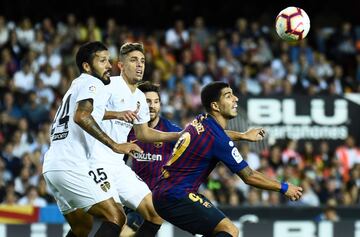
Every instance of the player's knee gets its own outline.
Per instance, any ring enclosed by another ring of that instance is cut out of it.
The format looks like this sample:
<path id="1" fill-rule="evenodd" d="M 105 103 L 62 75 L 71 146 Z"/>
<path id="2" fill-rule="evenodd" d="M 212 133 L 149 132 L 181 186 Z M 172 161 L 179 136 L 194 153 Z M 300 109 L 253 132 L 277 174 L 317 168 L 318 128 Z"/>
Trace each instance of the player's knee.
<path id="1" fill-rule="evenodd" d="M 149 205 L 147 205 L 144 207 L 145 209 L 143 213 L 143 218 L 148 221 L 154 223 L 158 224 L 162 224 L 163 220 L 162 219 L 155 210 L 151 202 Z"/>
<path id="2" fill-rule="evenodd" d="M 150 222 L 157 224 L 161 224 L 163 223 L 163 219 L 159 216 L 157 212 L 156 212 L 153 204 L 151 195 L 143 199 L 137 210 L 142 216 L 144 219 Z"/>
<path id="3" fill-rule="evenodd" d="M 239 231 L 237 227 L 232 223 L 230 219 L 226 218 L 225 218 L 217 225 L 214 231 L 215 234 L 219 232 L 225 232 L 231 234 L 231 236 L 237 237 L 239 235 Z"/>
<path id="4" fill-rule="evenodd" d="M 237 227 L 236 226 L 232 226 L 235 227 L 228 232 L 233 236 L 236 237 L 240 236 L 239 235 L 239 231 Z"/>
<path id="5" fill-rule="evenodd" d="M 108 221 L 112 222 L 120 226 L 121 228 L 126 222 L 126 216 L 123 212 L 118 209 L 114 209 L 108 216 Z"/>
<path id="6" fill-rule="evenodd" d="M 126 223 L 126 216 L 124 212 L 114 203 L 114 204 L 107 205 L 104 209 L 104 206 L 101 210 L 100 217 L 109 222 L 115 223 L 121 227 Z"/>

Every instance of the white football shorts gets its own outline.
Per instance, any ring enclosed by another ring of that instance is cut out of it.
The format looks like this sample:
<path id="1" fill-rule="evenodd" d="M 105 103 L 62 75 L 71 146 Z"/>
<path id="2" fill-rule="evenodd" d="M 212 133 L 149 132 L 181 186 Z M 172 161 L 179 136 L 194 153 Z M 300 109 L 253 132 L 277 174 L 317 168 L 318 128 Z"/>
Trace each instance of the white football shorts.
<path id="1" fill-rule="evenodd" d="M 105 170 L 100 170 L 100 176 L 96 176 L 97 172 L 92 173 L 88 170 L 56 170 L 54 171 L 49 171 L 43 174 L 46 182 L 54 197 L 61 212 L 64 215 L 74 211 L 79 208 L 83 209 L 86 212 L 95 204 L 113 197 L 118 204 L 120 199 L 116 195 L 115 189 L 108 185 L 109 181 L 107 179 Z"/>
<path id="2" fill-rule="evenodd" d="M 105 168 L 110 177 L 109 178 L 111 184 L 115 189 L 121 202 L 120 203 L 134 210 L 138 207 L 143 199 L 151 192 L 146 183 L 142 181 L 140 177 L 138 177 L 134 171 L 124 163 L 120 163 L 112 166 L 99 164 L 95 164 L 92 166 L 94 170 L 101 168 Z M 115 201 L 117 201 L 115 198 L 114 196 Z"/>

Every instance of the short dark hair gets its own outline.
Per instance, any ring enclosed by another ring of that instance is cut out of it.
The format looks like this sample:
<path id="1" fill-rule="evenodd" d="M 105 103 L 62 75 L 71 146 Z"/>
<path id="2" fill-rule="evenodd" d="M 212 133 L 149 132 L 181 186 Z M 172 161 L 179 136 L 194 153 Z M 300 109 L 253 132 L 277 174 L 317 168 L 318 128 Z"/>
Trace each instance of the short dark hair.
<path id="1" fill-rule="evenodd" d="M 120 53 L 119 57 L 121 61 L 123 61 L 126 55 L 131 52 L 134 51 L 139 51 L 143 53 L 144 55 L 144 48 L 142 43 L 128 43 L 130 42 L 123 44 L 120 49 Z"/>
<path id="2" fill-rule="evenodd" d="M 202 89 L 201 94 L 201 100 L 202 104 L 207 112 L 210 112 L 211 110 L 211 103 L 214 102 L 219 101 L 221 95 L 221 91 L 223 88 L 230 87 L 228 83 L 217 81 L 219 82 L 212 82 L 208 84 Z"/>
<path id="3" fill-rule="evenodd" d="M 138 89 L 139 89 L 144 93 L 149 92 L 153 92 L 157 93 L 160 100 L 161 100 L 160 95 L 160 87 L 157 85 L 153 84 L 148 81 L 147 81 L 145 82 L 144 82 L 140 84 L 139 83 Z"/>
<path id="4" fill-rule="evenodd" d="M 102 43 L 98 41 L 93 41 L 95 42 L 89 42 L 84 44 L 80 46 L 76 55 L 76 64 L 78 68 L 80 73 L 83 73 L 84 71 L 82 64 L 85 62 L 91 64 L 95 55 L 96 52 L 101 51 L 108 50 L 106 46 Z"/>

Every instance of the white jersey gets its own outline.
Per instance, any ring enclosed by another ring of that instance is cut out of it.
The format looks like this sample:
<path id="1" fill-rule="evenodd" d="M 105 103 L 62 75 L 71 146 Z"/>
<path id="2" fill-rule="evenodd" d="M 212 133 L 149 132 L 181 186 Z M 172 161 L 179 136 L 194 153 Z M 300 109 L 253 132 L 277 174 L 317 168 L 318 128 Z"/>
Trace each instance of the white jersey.
<path id="1" fill-rule="evenodd" d="M 138 114 L 139 120 L 136 120 L 132 123 L 137 124 L 149 123 L 150 118 L 149 109 L 145 95 L 142 91 L 136 88 L 134 94 L 130 89 L 124 80 L 120 75 L 115 77 L 111 77 L 111 83 L 106 86 L 110 95 L 106 108 L 107 111 L 125 111 L 127 110 L 134 111 L 138 109 Z M 103 130 L 117 143 L 123 143 L 127 142 L 127 137 L 134 124 L 120 120 L 113 119 L 111 120 L 103 120 L 100 125 Z M 112 165 L 122 163 L 124 163 L 123 158 L 125 154 L 119 154 L 114 152 L 109 148 L 103 145 L 99 142 L 96 142 L 91 157 L 91 164 L 108 164 Z"/>
<path id="2" fill-rule="evenodd" d="M 93 110 L 92 115 L 98 124 L 103 118 L 105 111 L 105 107 L 109 97 L 104 84 L 98 79 L 88 74 L 82 74 L 73 81 L 69 89 L 63 97 L 61 105 L 58 110 L 51 129 L 51 144 L 49 149 L 45 155 L 43 167 L 43 172 L 54 170 L 70 170 L 82 168 L 87 169 L 89 168 L 89 161 L 90 153 L 96 140 L 96 139 L 89 134 L 74 122 L 74 116 L 78 102 L 82 100 L 89 99 L 93 99 Z M 106 147 L 102 143 L 98 142 L 103 146 Z"/>

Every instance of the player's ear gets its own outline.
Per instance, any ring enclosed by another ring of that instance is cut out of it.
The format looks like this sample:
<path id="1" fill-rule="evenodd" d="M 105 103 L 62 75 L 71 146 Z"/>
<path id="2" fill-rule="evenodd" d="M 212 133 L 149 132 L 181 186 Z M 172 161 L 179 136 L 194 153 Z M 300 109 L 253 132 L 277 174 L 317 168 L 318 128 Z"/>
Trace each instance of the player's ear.
<path id="1" fill-rule="evenodd" d="M 220 110 L 219 106 L 217 102 L 211 102 L 211 104 L 210 105 L 212 110 L 215 111 L 220 112 Z"/>
<path id="2" fill-rule="evenodd" d="M 89 63 L 87 62 L 83 62 L 82 64 L 83 70 L 87 73 L 91 73 L 91 67 Z"/>
<path id="3" fill-rule="evenodd" d="M 119 69 L 120 69 L 121 72 L 124 66 L 124 64 L 120 59 L 117 64 Z"/>

